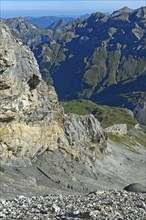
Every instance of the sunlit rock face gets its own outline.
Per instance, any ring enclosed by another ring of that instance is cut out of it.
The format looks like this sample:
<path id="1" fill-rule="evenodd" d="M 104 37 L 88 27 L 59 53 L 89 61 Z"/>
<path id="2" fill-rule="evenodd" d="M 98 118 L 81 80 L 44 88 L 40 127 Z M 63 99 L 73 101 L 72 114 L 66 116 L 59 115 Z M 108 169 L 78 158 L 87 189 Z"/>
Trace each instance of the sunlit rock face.
<path id="1" fill-rule="evenodd" d="M 48 87 L 44 82 L 41 77 L 37 63 L 31 51 L 19 41 L 10 35 L 10 33 L 6 26 L 1 23 L 0 26 L 0 97 L 0 152 L 2 157 L 7 156 L 29 157 L 32 158 L 36 153 L 41 152 L 48 148 L 53 149 L 57 147 L 57 137 L 63 135 L 63 108 L 59 105 L 56 94 L 53 87 Z"/>
<path id="2" fill-rule="evenodd" d="M 0 159 L 3 160 L 21 158 L 27 158 L 31 159 L 40 154 L 46 150 L 54 151 L 59 148 L 70 154 L 79 155 L 81 148 L 86 144 L 94 144 L 96 148 L 101 148 L 103 143 L 105 149 L 106 136 L 101 127 L 99 122 L 91 114 L 87 117 L 69 116 L 65 116 L 63 110 L 58 101 L 56 93 L 53 87 L 49 86 L 42 80 L 37 63 L 30 49 L 24 45 L 17 39 L 12 36 L 6 26 L 1 21 L 0 26 Z M 72 144 L 74 136 L 75 135 L 74 144 Z"/>
<path id="3" fill-rule="evenodd" d="M 125 124 L 115 124 L 109 127 L 104 129 L 105 131 L 105 132 L 114 134 L 115 135 L 123 136 L 127 134 L 127 125 Z"/>

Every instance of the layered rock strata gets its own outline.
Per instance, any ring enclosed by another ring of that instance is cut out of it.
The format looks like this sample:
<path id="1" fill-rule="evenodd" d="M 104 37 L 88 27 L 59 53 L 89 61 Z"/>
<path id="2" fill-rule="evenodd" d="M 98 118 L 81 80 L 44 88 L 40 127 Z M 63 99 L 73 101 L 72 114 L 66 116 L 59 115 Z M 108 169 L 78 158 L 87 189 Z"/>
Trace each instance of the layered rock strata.
<path id="1" fill-rule="evenodd" d="M 123 136 L 127 134 L 127 125 L 125 124 L 115 124 L 111 126 L 104 129 L 105 131 L 105 132 L 114 134 L 115 135 Z"/>
<path id="2" fill-rule="evenodd" d="M 28 158 L 32 159 L 37 155 L 47 150 L 53 151 L 59 148 L 63 149 L 66 152 L 78 156 L 81 147 L 85 145 L 92 144 L 97 148 L 101 149 L 103 144 L 105 148 L 106 142 L 106 136 L 101 127 L 99 122 L 91 115 L 84 117 L 74 116 L 76 115 L 69 116 L 65 116 L 63 110 L 58 101 L 54 88 L 50 86 L 48 87 L 41 77 L 37 63 L 30 49 L 24 45 L 17 39 L 12 36 L 6 26 L 1 21 L 0 24 L 0 157 L 1 161 L 5 159 Z"/>

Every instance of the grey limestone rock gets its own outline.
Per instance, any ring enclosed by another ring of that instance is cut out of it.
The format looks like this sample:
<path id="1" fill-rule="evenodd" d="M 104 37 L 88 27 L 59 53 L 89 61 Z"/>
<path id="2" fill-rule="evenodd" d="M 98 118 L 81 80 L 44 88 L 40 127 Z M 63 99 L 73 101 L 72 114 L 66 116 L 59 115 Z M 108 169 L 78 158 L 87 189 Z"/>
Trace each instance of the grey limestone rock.
<path id="1" fill-rule="evenodd" d="M 124 186 L 124 190 L 133 192 L 146 193 L 146 187 L 139 183 L 134 183 L 129 185 L 125 187 Z"/>
<path id="2" fill-rule="evenodd" d="M 146 127 L 146 100 L 144 100 L 143 103 L 138 104 L 135 108 L 133 114 L 134 112 L 134 115 L 140 124 L 145 125 Z"/>
<path id="3" fill-rule="evenodd" d="M 102 149 L 106 148 L 106 144 L 107 136 L 105 132 L 103 132 L 103 130 L 99 122 L 92 114 L 83 116 L 81 115 L 69 114 L 65 116 L 65 131 L 67 139 L 68 140 L 70 145 L 75 146 L 80 149 L 86 148 L 86 146 L 89 146 Z"/>
<path id="4" fill-rule="evenodd" d="M 115 124 L 111 126 L 104 129 L 105 132 L 110 133 L 117 135 L 122 136 L 127 134 L 127 125 L 125 124 Z"/>
<path id="5" fill-rule="evenodd" d="M 58 100 L 56 93 L 53 87 L 47 85 L 42 79 L 37 62 L 36 61 L 33 54 L 28 47 L 22 44 L 19 40 L 12 36 L 7 26 L 1 20 L 0 25 L 0 160 L 22 158 L 29 158 L 31 159 L 40 154 L 46 150 L 54 151 L 59 148 L 63 149 L 70 154 L 78 154 L 79 148 L 92 142 L 101 148 L 102 143 L 106 142 L 106 137 L 98 121 L 92 115 L 85 117 L 72 115 L 68 116 L 64 116 L 64 111 Z"/>
<path id="6" fill-rule="evenodd" d="M 57 144 L 57 136 L 61 136 L 63 133 L 63 110 L 58 101 L 57 96 L 53 87 L 48 87 L 44 81 L 42 80 L 38 65 L 32 53 L 29 48 L 25 46 L 11 35 L 7 27 L 1 22 L 0 27 L 0 67 L 0 153 L 1 158 L 8 157 L 26 157 L 30 158 L 34 157 L 37 153 L 42 152 L 48 148 L 55 149 Z"/>

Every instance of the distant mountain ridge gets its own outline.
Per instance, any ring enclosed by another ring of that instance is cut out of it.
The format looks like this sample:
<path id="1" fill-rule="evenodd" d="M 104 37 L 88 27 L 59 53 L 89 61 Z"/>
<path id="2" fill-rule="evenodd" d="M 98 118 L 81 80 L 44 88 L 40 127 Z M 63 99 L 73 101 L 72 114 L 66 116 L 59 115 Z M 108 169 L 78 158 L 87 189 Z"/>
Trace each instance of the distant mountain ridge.
<path id="1" fill-rule="evenodd" d="M 134 107 L 132 102 L 130 101 L 132 93 L 135 92 L 141 96 L 141 92 L 145 92 L 146 84 L 145 80 L 146 68 L 146 43 L 145 39 L 146 29 L 145 7 L 133 10 L 126 7 L 114 12 L 110 15 L 106 15 L 99 12 L 98 13 L 94 13 L 87 19 L 77 19 L 60 28 L 55 31 L 54 35 L 56 38 L 54 42 L 38 45 L 32 49 L 38 61 L 43 76 L 49 83 L 52 79 L 60 99 L 68 99 L 87 98 L 102 104 L 124 106 L 133 109 Z M 44 53 L 41 51 L 47 51 Z"/>
<path id="2" fill-rule="evenodd" d="M 9 19 L 3 19 L 3 20 L 7 25 L 10 29 L 12 34 L 16 37 L 20 39 L 26 44 L 31 45 L 32 43 L 37 44 L 49 41 L 52 39 L 52 32 L 51 30 L 47 30 L 37 26 L 31 24 L 27 22 L 22 18 L 11 18 Z"/>
<path id="3" fill-rule="evenodd" d="M 142 7 L 135 10 L 125 7 L 119 10 L 115 11 L 110 15 L 98 12 L 92 14 L 88 19 L 80 18 L 73 20 L 66 24 L 62 20 L 52 23 L 48 28 L 53 30 L 42 29 L 43 33 L 49 32 L 47 39 L 41 40 L 36 43 L 35 40 L 30 43 L 26 38 L 25 43 L 29 44 L 38 62 L 42 76 L 49 84 L 53 84 L 55 87 L 60 99 L 62 100 L 81 99 L 79 98 L 89 99 L 98 103 L 107 105 L 127 107 L 133 110 L 138 100 L 142 98 L 146 92 L 146 40 L 146 16 L 145 18 L 146 7 Z M 23 40 L 27 30 L 24 30 L 24 35 L 20 33 L 19 37 Z M 11 30 L 13 26 L 7 23 Z M 29 27 L 30 35 L 33 31 Z M 12 31 L 15 36 L 18 35 Z M 16 25 L 14 29 L 18 29 Z M 40 31 L 39 27 L 37 31 Z"/>
<path id="4" fill-rule="evenodd" d="M 28 16 L 30 17 L 24 17 L 23 19 L 29 23 L 34 24 L 32 25 L 37 25 L 43 28 L 45 28 L 51 25 L 52 23 L 57 22 L 61 19 L 65 22 L 63 23 L 67 23 L 75 19 L 76 18 L 71 17 L 67 17 L 53 16 L 46 16 L 36 17 L 32 17 Z"/>

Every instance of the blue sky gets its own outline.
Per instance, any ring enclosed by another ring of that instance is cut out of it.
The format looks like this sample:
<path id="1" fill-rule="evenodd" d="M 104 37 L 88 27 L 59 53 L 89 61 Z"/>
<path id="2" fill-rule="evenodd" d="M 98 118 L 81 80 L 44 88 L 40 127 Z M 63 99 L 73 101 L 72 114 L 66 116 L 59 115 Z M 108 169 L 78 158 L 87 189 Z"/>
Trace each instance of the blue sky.
<path id="1" fill-rule="evenodd" d="M 117 10 L 125 6 L 127 6 L 133 9 L 135 9 L 141 6 L 145 6 L 145 0 L 130 0 L 126 1 L 120 0 L 71 0 L 64 0 L 60 1 L 56 0 L 41 0 L 43 1 L 37 0 L 0 0 L 0 13 L 1 17 L 6 17 L 25 16 L 29 16 L 52 15 L 67 15 L 65 16 L 72 15 L 80 15 L 99 11 L 104 12 L 111 12 L 115 10 Z"/>

